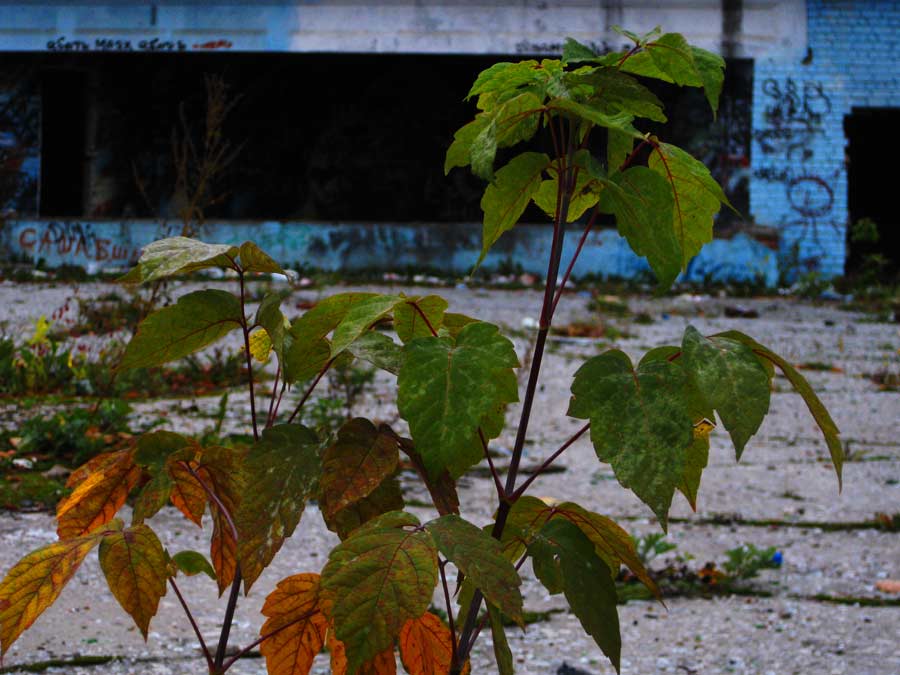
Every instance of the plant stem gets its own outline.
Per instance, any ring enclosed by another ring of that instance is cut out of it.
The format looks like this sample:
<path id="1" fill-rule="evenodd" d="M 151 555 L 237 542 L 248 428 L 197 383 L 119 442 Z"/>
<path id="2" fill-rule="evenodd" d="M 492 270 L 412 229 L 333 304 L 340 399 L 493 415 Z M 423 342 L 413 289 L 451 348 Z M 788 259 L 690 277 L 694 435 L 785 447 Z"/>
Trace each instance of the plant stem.
<path id="1" fill-rule="evenodd" d="M 527 434 L 527 430 L 538 382 L 544 349 L 552 318 L 552 304 L 556 289 L 556 281 L 560 264 L 565 228 L 574 182 L 572 160 L 575 150 L 576 130 L 573 125 L 569 132 L 564 168 L 565 179 L 558 182 L 558 206 L 555 222 L 539 328 L 515 442 L 506 481 L 505 492 L 510 495 L 515 492 L 517 475 Z M 473 633 L 483 597 L 479 588 L 474 594 L 459 641 L 456 661 L 450 671 L 450 675 L 461 675 L 461 664 L 465 663 L 474 641 Z M 508 499 L 500 502 L 491 535 L 497 539 L 501 538 L 512 504 Z"/>
<path id="2" fill-rule="evenodd" d="M 252 362 L 252 357 L 250 349 L 249 336 L 249 332 L 245 314 L 245 288 L 243 271 L 239 272 L 240 290 L 241 316 L 241 326 L 244 340 L 244 344 L 248 374 L 248 383 L 251 413 L 254 441 L 259 439 L 255 402 Z"/>
<path id="3" fill-rule="evenodd" d="M 240 567 L 238 565 L 232 584 L 217 648 L 214 663 L 217 675 L 224 672 L 223 666 L 226 654 L 228 640 L 239 595 L 242 578 Z"/>
<path id="4" fill-rule="evenodd" d="M 551 309 L 551 318 L 554 313 L 576 262 L 582 250 L 588 236 L 596 220 L 599 211 L 596 207 L 583 232 L 576 249 L 560 283 L 553 301 Z"/>
<path id="5" fill-rule="evenodd" d="M 506 493 L 489 451 L 487 439 L 485 437 L 483 431 L 479 427 L 478 432 L 479 436 L 484 452 L 485 457 L 489 466 L 490 472 L 493 478 L 499 501 L 505 501 L 506 497 Z"/>
<path id="6" fill-rule="evenodd" d="M 448 585 L 445 572 L 445 567 L 448 560 L 441 560 L 439 564 L 439 570 L 444 593 L 452 645 L 452 659 L 456 659 L 458 646 L 456 629 L 454 621 L 453 612 Z M 455 664 L 451 662 L 451 668 Z"/>
<path id="7" fill-rule="evenodd" d="M 173 578 L 169 578 L 169 582 L 179 601 L 192 627 L 199 642 L 210 672 L 214 670 L 214 663 L 204 639 L 194 617 Z"/>
<path id="8" fill-rule="evenodd" d="M 289 425 L 294 419 L 301 409 L 319 382 L 333 363 L 335 358 L 331 358 L 325 365 L 305 392 L 294 410 L 288 420 Z"/>
<path id="9" fill-rule="evenodd" d="M 280 363 L 277 367 L 272 389 L 266 420 L 266 429 L 273 425 L 273 414 L 275 402 L 277 397 L 278 385 L 281 372 Z"/>
<path id="10" fill-rule="evenodd" d="M 556 451 L 541 464 L 515 491 L 510 497 L 510 501 L 514 502 L 521 497 L 534 480 L 542 473 L 566 450 L 590 428 L 589 422 L 582 427 Z"/>

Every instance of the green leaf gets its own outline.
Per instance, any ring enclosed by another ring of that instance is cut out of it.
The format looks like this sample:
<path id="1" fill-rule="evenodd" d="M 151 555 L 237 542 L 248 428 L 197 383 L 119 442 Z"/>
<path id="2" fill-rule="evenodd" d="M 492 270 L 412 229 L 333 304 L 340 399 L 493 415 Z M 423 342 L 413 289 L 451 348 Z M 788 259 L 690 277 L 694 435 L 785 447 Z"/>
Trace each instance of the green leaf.
<path id="1" fill-rule="evenodd" d="M 547 102 L 547 109 L 558 111 L 602 127 L 615 130 L 633 138 L 642 139 L 643 135 L 632 126 L 633 115 L 622 112 L 610 113 L 596 104 L 590 103 L 579 103 L 573 100 L 565 98 L 558 98 Z"/>
<path id="2" fill-rule="evenodd" d="M 577 175 L 575 188 L 569 204 L 566 221 L 571 223 L 581 217 L 587 210 L 598 202 L 599 196 L 594 179 L 587 171 L 580 170 Z M 540 208 L 551 218 L 555 218 L 557 202 L 557 193 L 559 185 L 559 176 L 560 172 L 556 170 L 551 178 L 542 182 L 539 189 L 533 196 L 535 204 Z"/>
<path id="3" fill-rule="evenodd" d="M 142 524 L 124 530 L 114 531 L 104 535 L 100 543 L 99 554 L 100 565 L 112 593 L 121 606 L 134 620 L 146 642 L 151 618 L 156 614 L 160 599 L 166 594 L 168 574 L 165 552 L 157 536 L 148 526 Z"/>
<path id="4" fill-rule="evenodd" d="M 797 392 L 801 395 L 809 410 L 823 434 L 839 481 L 839 486 L 842 486 L 842 469 L 844 458 L 843 445 L 839 436 L 840 432 L 827 410 L 804 377 L 789 363 L 785 359 L 746 335 L 737 331 L 729 331 L 712 336 L 738 341 L 750 347 L 764 365 L 773 364 L 779 368 Z"/>
<path id="5" fill-rule="evenodd" d="M 521 581 L 512 563 L 503 556 L 499 541 L 457 515 L 447 515 L 425 524 L 425 528 L 430 532 L 442 554 L 450 561 L 477 587 L 481 590 L 485 598 L 522 626 L 522 598 L 519 588 Z"/>
<path id="6" fill-rule="evenodd" d="M 468 166 L 471 162 L 471 155 L 472 147 L 475 141 L 490 122 L 489 116 L 481 114 L 474 120 L 465 125 L 455 132 L 453 142 L 447 151 L 444 166 L 444 172 L 446 176 L 452 168 Z"/>
<path id="7" fill-rule="evenodd" d="M 334 622 L 336 635 L 345 645 L 349 672 L 354 673 L 361 665 L 392 646 L 406 621 L 418 618 L 428 610 L 437 580 L 437 551 L 431 537 L 419 527 L 420 523 L 416 517 L 403 512 L 390 512 L 359 528 L 348 538 L 332 550 L 321 577 L 321 594 L 330 606 L 329 613 Z"/>
<path id="8" fill-rule="evenodd" d="M 234 521 L 239 534 L 238 554 L 246 593 L 262 572 L 271 562 L 285 540 L 292 535 L 302 515 L 307 500 L 313 493 L 321 472 L 318 437 L 303 425 L 281 424 L 264 430 L 261 438 L 248 452 L 243 463 L 243 471 L 246 488 Z"/>
<path id="9" fill-rule="evenodd" d="M 579 419 L 589 419 L 591 439 L 599 460 L 610 463 L 620 484 L 630 489 L 654 511 L 663 528 L 667 530 L 667 516 L 675 489 L 684 474 L 685 451 L 692 439 L 692 424 L 684 391 L 686 379 L 682 370 L 667 361 L 656 361 L 640 364 L 636 370 L 627 355 L 616 349 L 588 360 L 575 374 L 568 414 Z"/>
<path id="10" fill-rule="evenodd" d="M 160 470 L 144 486 L 135 501 L 132 516 L 132 525 L 140 524 L 158 513 L 161 508 L 167 504 L 170 498 L 174 482 L 165 470 Z"/>
<path id="11" fill-rule="evenodd" d="M 526 152 L 517 156 L 497 172 L 494 182 L 486 188 L 480 204 L 484 213 L 483 240 L 482 252 L 475 267 L 479 266 L 490 249 L 503 233 L 513 228 L 536 192 L 541 188 L 542 174 L 550 165 L 550 158 L 543 153 Z"/>
<path id="12" fill-rule="evenodd" d="M 681 266 L 685 267 L 704 245 L 712 240 L 714 217 L 718 213 L 721 204 L 730 205 L 720 186 L 711 176 L 706 166 L 681 149 L 665 143 L 655 143 L 647 165 L 666 180 L 671 187 L 674 200 L 673 214 L 675 235 L 681 251 Z"/>
<path id="13" fill-rule="evenodd" d="M 407 456 L 409 460 L 428 490 L 435 508 L 440 515 L 459 514 L 459 499 L 456 487 L 456 483 L 448 471 L 443 472 L 434 479 L 429 476 L 422 457 L 415 448 L 411 439 L 400 438 L 400 447 Z"/>
<path id="14" fill-rule="evenodd" d="M 456 313 L 446 312 L 443 317 L 443 324 L 439 332 L 441 336 L 449 336 L 455 339 L 463 328 L 469 324 L 477 322 L 478 320 L 462 314 Z"/>
<path id="15" fill-rule="evenodd" d="M 230 268 L 239 251 L 237 247 L 223 244 L 208 244 L 198 240 L 179 236 L 154 241 L 144 247 L 137 267 L 138 273 L 130 272 L 127 281 L 138 280 L 144 283 L 171 276 L 189 273 L 210 267 Z"/>
<path id="16" fill-rule="evenodd" d="M 361 526 L 386 513 L 403 509 L 405 505 L 400 485 L 395 474 L 385 479 L 371 492 L 365 497 L 356 501 L 339 511 L 333 516 L 326 516 L 323 512 L 323 518 L 328 529 L 337 534 L 340 539 L 344 540 Z"/>
<path id="17" fill-rule="evenodd" d="M 177 553 L 172 557 L 172 561 L 180 572 L 188 576 L 194 576 L 198 574 L 205 574 L 212 580 L 216 581 L 216 575 L 212 566 L 205 556 L 198 552 L 190 550 L 185 550 Z"/>
<path id="18" fill-rule="evenodd" d="M 562 57 L 564 63 L 574 63 L 594 60 L 598 57 L 591 48 L 568 36 L 564 43 Z"/>
<path id="19" fill-rule="evenodd" d="M 685 469 L 684 474 L 678 488 L 687 499 L 692 509 L 696 512 L 698 493 L 702 476 L 702 472 L 708 464 L 709 450 L 709 443 L 708 432 L 699 431 L 695 426 L 693 440 L 686 450 Z"/>
<path id="20" fill-rule="evenodd" d="M 473 140 L 469 151 L 472 173 L 486 180 L 493 180 L 493 167 L 497 148 L 510 147 L 520 142 L 528 140 L 537 132 L 539 115 L 544 109 L 540 98 L 531 92 L 525 92 L 507 101 L 495 109 L 481 114 L 489 119 Z"/>
<path id="21" fill-rule="evenodd" d="M 494 64 L 480 73 L 467 95 L 466 100 L 487 93 L 508 90 L 513 90 L 526 85 L 532 84 L 540 80 L 537 72 L 538 62 L 534 60 L 528 60 L 519 62 L 502 62 Z"/>
<path id="22" fill-rule="evenodd" d="M 724 80 L 725 60 L 717 54 L 692 46 L 691 50 L 693 58 L 699 77 L 702 82 L 705 94 L 715 117 Z"/>
<path id="23" fill-rule="evenodd" d="M 354 356 L 394 375 L 398 374 L 402 366 L 403 360 L 403 354 L 402 347 L 391 338 L 383 333 L 372 330 L 364 333 L 348 347 L 347 351 Z"/>
<path id="24" fill-rule="evenodd" d="M 628 241 L 629 245 L 636 254 L 646 258 L 658 279 L 661 289 L 668 288 L 680 272 L 682 264 L 682 252 L 672 226 L 673 202 L 672 192 L 665 179 L 645 167 L 635 166 L 613 175 L 605 184 L 606 189 L 601 192 L 599 205 L 600 211 L 615 214 L 618 232 Z"/>
<path id="25" fill-rule="evenodd" d="M 498 328 L 490 324 L 479 322 L 468 325 L 461 330 L 455 342 L 449 337 L 416 338 L 404 347 L 405 361 L 398 377 L 398 406 L 401 416 L 409 422 L 411 433 L 429 474 L 435 478 L 446 469 L 456 478 L 482 458 L 483 450 L 477 431 L 485 416 L 495 414 L 498 404 L 503 403 L 508 393 L 500 386 L 505 378 L 499 374 L 519 365 L 511 342 L 499 334 Z"/>
<path id="26" fill-rule="evenodd" d="M 634 149 L 634 139 L 629 135 L 613 129 L 609 129 L 608 134 L 606 160 L 607 158 L 607 170 L 610 177 L 617 173 Z"/>
<path id="27" fill-rule="evenodd" d="M 240 301 L 233 294 L 219 290 L 203 290 L 190 293 L 179 298 L 176 304 L 154 312 L 141 322 L 136 333 L 127 346 L 118 370 L 157 366 L 187 356 L 217 341 L 233 330 L 241 327 L 242 317 Z"/>
<path id="28" fill-rule="evenodd" d="M 704 337 L 690 325 L 685 331 L 682 346 L 685 371 L 708 404 L 717 411 L 725 427 L 729 431 L 739 460 L 748 440 L 757 432 L 769 409 L 770 393 L 770 378 L 751 348 L 741 342 L 723 337 Z"/>
<path id="29" fill-rule="evenodd" d="M 267 293 L 261 302 L 256 312 L 255 323 L 261 326 L 266 332 L 280 363 L 284 362 L 284 349 L 285 335 L 289 328 L 289 324 L 280 309 L 280 305 L 284 297 L 281 293 Z"/>
<path id="30" fill-rule="evenodd" d="M 367 298 L 360 298 L 352 304 L 334 330 L 331 345 L 331 357 L 333 358 L 342 352 L 347 348 L 376 322 L 390 314 L 397 305 L 403 301 L 402 297 L 389 295 L 375 295 Z"/>
<path id="31" fill-rule="evenodd" d="M 325 517 L 331 517 L 344 508 L 368 496 L 387 478 L 396 471 L 399 459 L 398 442 L 391 430 L 377 428 L 368 419 L 356 418 L 344 424 L 338 432 L 336 441 L 326 449 L 322 457 L 321 508 Z"/>
<path id="32" fill-rule="evenodd" d="M 240 248 L 240 264 L 245 274 L 270 273 L 275 273 L 286 275 L 284 269 L 273 259 L 268 254 L 263 251 L 252 241 L 247 241 L 242 244 Z"/>
<path id="33" fill-rule="evenodd" d="M 289 384 L 311 378 L 318 374 L 331 358 L 331 346 L 327 337 L 341 322 L 354 305 L 377 295 L 373 293 L 349 292 L 334 295 L 322 300 L 293 323 L 285 338 L 283 373 L 285 380 Z"/>
<path id="34" fill-rule="evenodd" d="M 694 59 L 694 55 L 691 47 L 680 33 L 666 33 L 654 41 L 647 44 L 646 48 L 655 65 L 677 85 L 702 86 L 703 82 L 700 78 Z"/>
<path id="35" fill-rule="evenodd" d="M 488 603 L 487 608 L 491 629 L 494 654 L 498 669 L 498 675 L 514 675 L 515 670 L 512 652 L 509 646 L 504 627 L 500 610 Z"/>
<path id="36" fill-rule="evenodd" d="M 443 298 L 437 295 L 429 295 L 422 297 L 406 298 L 404 302 L 396 306 L 394 310 L 394 327 L 400 340 L 405 344 L 415 337 L 426 337 L 432 335 L 432 328 L 436 333 L 441 327 L 443 316 L 448 306 L 448 302 Z"/>
<path id="37" fill-rule="evenodd" d="M 608 517 L 589 511 L 574 502 L 568 502 L 549 504 L 535 497 L 525 495 L 516 501 L 509 515 L 503 538 L 505 552 L 508 558 L 518 560 L 544 524 L 553 519 L 563 519 L 578 527 L 593 544 L 596 553 L 608 566 L 614 575 L 623 564 L 660 599 L 662 594 L 644 566 L 634 547 L 633 541 L 627 532 Z"/>
<path id="38" fill-rule="evenodd" d="M 614 581 L 606 565 L 595 553 L 591 542 L 576 526 L 564 520 L 554 519 L 542 527 L 539 537 L 556 552 L 562 577 L 563 591 L 572 611 L 578 618 L 585 630 L 594 640 L 618 671 L 620 666 L 621 642 L 617 609 L 617 596 Z"/>
<path id="39" fill-rule="evenodd" d="M 610 115 L 625 114 L 650 119 L 664 124 L 668 119 L 663 112 L 663 104 L 652 91 L 630 76 L 618 70 L 609 68 L 600 68 L 576 77 L 576 81 L 590 86 L 592 92 L 590 105 Z"/>
<path id="40" fill-rule="evenodd" d="M 197 442 L 187 437 L 177 433 L 165 430 L 159 430 L 143 434 L 138 440 L 133 457 L 135 463 L 156 472 L 163 469 L 169 456 L 182 449 L 197 446 Z"/>

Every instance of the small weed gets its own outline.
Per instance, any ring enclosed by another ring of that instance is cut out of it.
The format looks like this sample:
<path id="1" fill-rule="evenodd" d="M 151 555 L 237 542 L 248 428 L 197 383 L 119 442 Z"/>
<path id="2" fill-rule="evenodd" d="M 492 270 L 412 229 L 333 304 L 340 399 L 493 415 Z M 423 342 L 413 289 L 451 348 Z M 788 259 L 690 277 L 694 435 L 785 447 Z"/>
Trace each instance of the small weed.
<path id="1" fill-rule="evenodd" d="M 22 474 L 12 474 L 0 479 L 0 508 L 15 510 L 38 508 L 43 509 L 53 508 L 59 499 L 67 494 L 67 490 L 63 484 L 54 478 L 44 476 L 39 473 L 24 473 Z"/>

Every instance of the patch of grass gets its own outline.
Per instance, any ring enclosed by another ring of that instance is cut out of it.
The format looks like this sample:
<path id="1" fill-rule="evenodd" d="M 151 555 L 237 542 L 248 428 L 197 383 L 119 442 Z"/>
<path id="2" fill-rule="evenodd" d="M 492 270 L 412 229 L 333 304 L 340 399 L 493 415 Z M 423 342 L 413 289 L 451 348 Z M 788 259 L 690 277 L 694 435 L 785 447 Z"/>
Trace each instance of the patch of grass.
<path id="1" fill-rule="evenodd" d="M 32 509 L 51 509 L 68 492 L 63 483 L 53 478 L 46 477 L 38 473 L 29 472 L 21 474 L 12 474 L 0 479 L 0 508 L 13 510 Z"/>

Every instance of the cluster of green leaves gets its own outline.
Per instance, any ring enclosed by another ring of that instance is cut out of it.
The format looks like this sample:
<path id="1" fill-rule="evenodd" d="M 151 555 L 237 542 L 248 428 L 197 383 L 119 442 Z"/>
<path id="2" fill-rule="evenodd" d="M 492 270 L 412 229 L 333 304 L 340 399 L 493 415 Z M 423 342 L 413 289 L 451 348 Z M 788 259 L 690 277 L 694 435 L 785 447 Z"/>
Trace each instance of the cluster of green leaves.
<path id="1" fill-rule="evenodd" d="M 329 296 L 292 322 L 281 311 L 282 295 L 269 292 L 249 317 L 244 281 L 256 273 L 285 272 L 252 242 L 230 247 L 177 237 L 149 244 L 127 282 L 150 282 L 215 266 L 235 271 L 241 292 L 212 289 L 191 292 L 145 318 L 125 350 L 120 368 L 152 367 L 201 351 L 236 330 L 242 334 L 247 365 L 253 443 L 233 448 L 162 430 L 144 435 L 130 448 L 95 458 L 69 478 L 73 493 L 57 508 L 60 541 L 29 555 L 0 584 L 0 646 L 3 652 L 54 598 L 89 549 L 100 541 L 101 561 L 114 594 L 144 632 L 167 583 L 177 591 L 176 574 L 205 571 L 215 578 L 220 594 L 232 589 L 215 656 L 196 630 L 211 673 L 218 675 L 258 643 L 272 675 L 307 674 L 317 653 L 327 646 L 334 673 L 394 673 L 396 649 L 410 674 L 464 673 L 480 626 L 490 624 L 498 671 L 512 674 L 514 659 L 504 632 L 504 617 L 522 623 L 519 569 L 527 562 L 550 594 L 563 594 L 582 625 L 618 669 L 621 649 L 614 580 L 622 565 L 658 594 L 628 534 L 611 519 L 574 503 L 538 499 L 524 494 L 531 482 L 588 429 L 596 454 L 656 515 L 664 529 L 676 489 L 695 504 L 716 414 L 732 438 L 738 457 L 768 412 L 772 379 L 778 367 L 796 388 L 822 429 L 839 473 L 842 457 L 837 428 L 808 384 L 790 364 L 745 335 L 731 331 L 707 337 L 688 327 L 680 345 L 655 348 L 635 365 L 626 354 L 612 349 L 585 362 L 573 378 L 568 415 L 589 421 L 521 485 L 515 481 L 558 291 L 555 280 L 566 226 L 593 209 L 586 231 L 599 213 L 614 213 L 620 231 L 637 253 L 646 257 L 664 289 L 712 235 L 713 218 L 726 198 L 699 160 L 635 128 L 639 119 L 664 121 L 661 103 L 634 75 L 702 87 L 714 108 L 722 85 L 721 58 L 689 46 L 680 35 L 651 33 L 635 40 L 630 51 L 600 56 L 569 40 L 563 59 L 499 64 L 481 73 L 470 93 L 480 108 L 474 121 L 462 128 L 448 151 L 446 169 L 464 165 L 490 181 L 484 195 L 484 255 L 532 201 L 554 218 L 554 232 L 540 324 L 505 486 L 492 463 L 488 445 L 505 429 L 507 406 L 519 401 L 518 354 L 497 326 L 449 311 L 443 298 L 351 292 Z M 396 403 L 410 437 L 364 418 L 350 419 L 332 438 L 294 422 L 325 374 L 358 359 L 396 377 Z M 225 659 L 229 631 L 241 584 L 248 593 L 298 524 L 310 499 L 316 499 L 324 524 L 340 538 L 320 573 L 301 572 L 281 581 L 265 602 L 260 640 Z M 208 565 L 200 553 L 162 551 L 147 522 L 168 502 L 199 526 L 207 509 L 212 523 Z M 495 520 L 482 527 L 461 518 L 456 480 L 487 458 L 499 499 Z M 398 476 L 403 466 L 415 471 L 430 493 L 436 517 L 424 522 L 406 510 Z M 528 141 L 541 129 L 550 131 L 555 156 L 525 151 L 494 172 L 497 150 Z M 268 408 L 257 407 L 251 359 L 267 362 L 274 354 L 276 373 Z M 602 159 L 591 154 L 589 136 L 599 126 L 609 137 Z M 135 499 L 131 528 L 116 525 L 115 516 L 131 493 Z M 448 623 L 427 611 L 437 589 L 443 590 Z M 281 404 L 293 386 L 303 393 L 284 421 Z M 453 607 L 446 566 L 457 570 L 457 607 Z M 397 337 L 376 329 L 389 322 Z"/>

